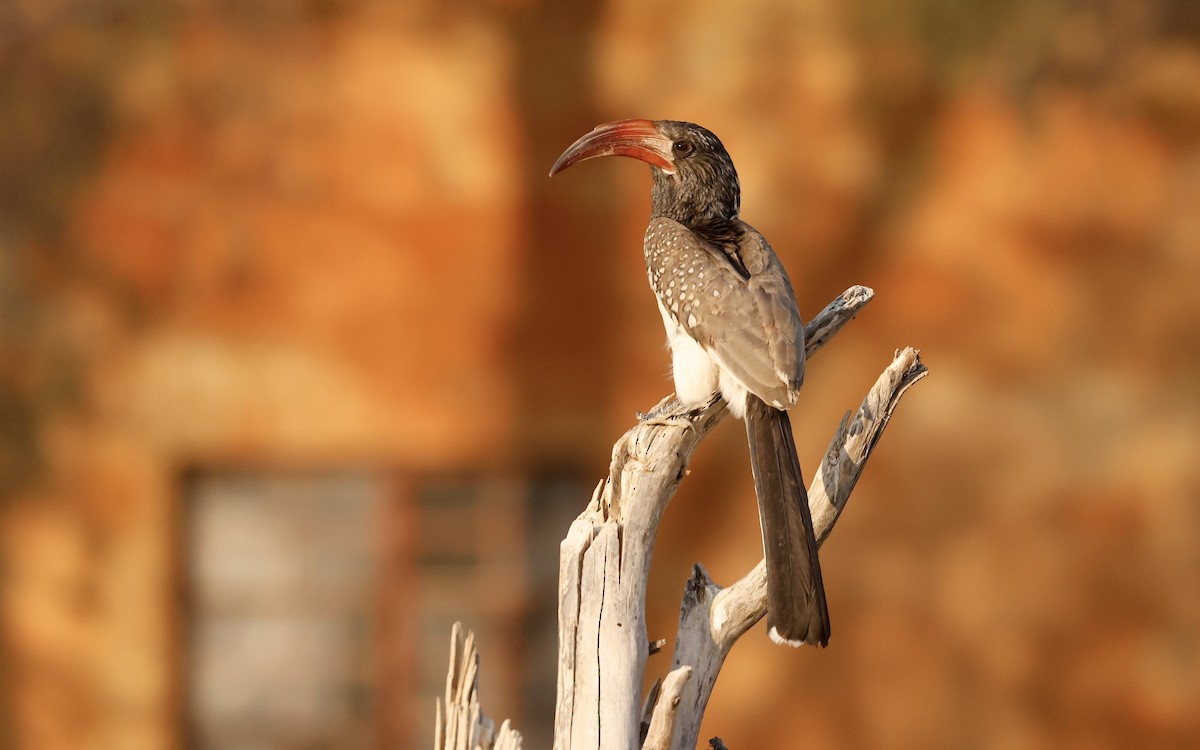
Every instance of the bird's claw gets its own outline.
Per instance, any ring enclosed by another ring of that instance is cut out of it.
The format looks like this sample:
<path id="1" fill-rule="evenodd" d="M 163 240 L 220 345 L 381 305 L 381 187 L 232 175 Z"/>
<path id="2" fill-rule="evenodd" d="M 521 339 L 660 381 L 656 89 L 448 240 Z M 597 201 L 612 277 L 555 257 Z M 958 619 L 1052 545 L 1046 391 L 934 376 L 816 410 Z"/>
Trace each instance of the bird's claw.
<path id="1" fill-rule="evenodd" d="M 651 415 L 641 415 L 639 422 L 643 425 L 672 427 L 673 426 L 691 427 L 694 424 L 688 416 L 679 414 L 657 416 Z"/>
<path id="2" fill-rule="evenodd" d="M 678 400 L 673 398 L 659 405 L 647 412 L 636 411 L 635 413 L 640 424 L 657 426 L 682 426 L 689 427 L 693 425 L 694 408 L 683 407 Z"/>

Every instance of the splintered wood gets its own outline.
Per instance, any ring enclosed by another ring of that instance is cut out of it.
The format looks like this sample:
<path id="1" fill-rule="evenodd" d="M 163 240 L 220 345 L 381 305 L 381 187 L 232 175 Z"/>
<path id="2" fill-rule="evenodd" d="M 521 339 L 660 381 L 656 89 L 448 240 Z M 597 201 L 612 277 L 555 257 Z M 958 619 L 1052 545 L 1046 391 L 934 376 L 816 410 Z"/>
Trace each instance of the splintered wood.
<path id="1" fill-rule="evenodd" d="M 461 624 L 456 622 L 452 631 L 450 663 L 444 699 L 438 699 L 435 706 L 435 739 L 434 750 L 519 750 L 522 746 L 521 736 L 506 720 L 497 728 L 492 720 L 483 714 L 479 701 L 478 686 L 479 656 L 475 646 L 474 632 L 465 632 Z"/>

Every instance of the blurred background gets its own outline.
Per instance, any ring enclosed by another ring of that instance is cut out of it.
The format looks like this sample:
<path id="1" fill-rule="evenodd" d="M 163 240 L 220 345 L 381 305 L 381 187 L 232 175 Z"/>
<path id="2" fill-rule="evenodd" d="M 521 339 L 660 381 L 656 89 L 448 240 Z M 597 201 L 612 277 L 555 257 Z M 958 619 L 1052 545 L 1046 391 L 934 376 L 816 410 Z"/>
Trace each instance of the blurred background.
<path id="1" fill-rule="evenodd" d="M 455 618 L 480 632 L 483 705 L 495 717 L 513 716 L 532 748 L 547 747 L 553 712 L 557 544 L 607 468 L 611 443 L 671 387 L 661 324 L 641 266 L 650 181 L 643 164 L 600 160 L 547 180 L 554 157 L 595 124 L 628 116 L 693 120 L 719 133 L 741 171 L 744 217 L 768 237 L 788 267 L 806 318 L 852 283 L 873 286 L 878 298 L 813 361 L 794 421 L 803 464 L 810 474 L 843 412 L 854 407 L 899 345 L 920 347 L 932 375 L 906 396 L 822 557 L 834 631 L 828 650 L 780 650 L 757 627 L 735 647 L 717 685 L 701 736 L 721 735 L 731 748 L 1180 748 L 1200 745 L 1200 7 L 1189 0 L 749 0 L 262 1 L 8 0 L 0 19 L 0 748 L 402 748 L 427 746 Z M 664 522 L 650 587 L 649 637 L 672 638 L 682 584 L 695 560 L 728 585 L 759 559 L 759 536 L 742 427 L 729 421 L 705 442 Z"/>

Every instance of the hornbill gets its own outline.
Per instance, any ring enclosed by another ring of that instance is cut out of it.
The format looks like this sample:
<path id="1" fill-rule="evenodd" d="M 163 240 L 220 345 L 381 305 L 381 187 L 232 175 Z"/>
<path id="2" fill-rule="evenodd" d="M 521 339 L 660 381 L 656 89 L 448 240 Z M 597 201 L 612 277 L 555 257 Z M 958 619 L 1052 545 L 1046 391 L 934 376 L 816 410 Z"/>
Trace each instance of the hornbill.
<path id="1" fill-rule="evenodd" d="M 705 128 L 688 122 L 634 119 L 600 125 L 570 146 L 551 167 L 551 176 L 579 162 L 601 156 L 622 155 L 649 163 L 653 178 L 651 219 L 644 238 L 645 263 L 670 345 L 676 396 L 686 405 L 703 404 L 718 390 L 733 414 L 746 422 L 767 572 L 768 632 L 773 641 L 789 645 L 828 644 L 830 625 L 807 496 L 786 409 L 795 406 L 805 367 L 804 333 L 792 286 L 778 257 L 761 234 L 739 218 L 740 186 L 733 162 L 719 139 Z"/>

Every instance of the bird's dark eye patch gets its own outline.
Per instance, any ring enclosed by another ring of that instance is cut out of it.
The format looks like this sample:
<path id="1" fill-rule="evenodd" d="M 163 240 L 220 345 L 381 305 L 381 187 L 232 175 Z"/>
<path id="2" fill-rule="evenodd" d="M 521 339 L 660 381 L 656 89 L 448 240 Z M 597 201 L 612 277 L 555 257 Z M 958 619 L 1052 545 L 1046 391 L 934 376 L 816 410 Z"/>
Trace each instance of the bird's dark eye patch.
<path id="1" fill-rule="evenodd" d="M 691 154 L 694 150 L 694 145 L 688 141 L 681 140 L 673 142 L 673 148 L 674 154 L 678 157 L 685 157 Z"/>

